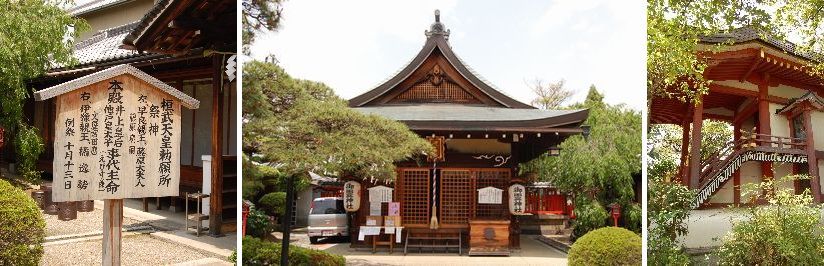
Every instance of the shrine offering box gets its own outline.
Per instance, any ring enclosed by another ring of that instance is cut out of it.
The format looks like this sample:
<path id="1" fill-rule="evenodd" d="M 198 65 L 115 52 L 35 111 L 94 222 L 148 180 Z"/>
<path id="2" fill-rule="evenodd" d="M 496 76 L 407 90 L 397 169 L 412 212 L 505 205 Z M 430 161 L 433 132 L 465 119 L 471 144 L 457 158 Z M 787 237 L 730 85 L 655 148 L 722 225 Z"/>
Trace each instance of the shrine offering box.
<path id="1" fill-rule="evenodd" d="M 383 226 L 383 216 L 367 216 L 365 225 L 368 226 Z"/>
<path id="2" fill-rule="evenodd" d="M 401 223 L 401 217 L 399 216 L 384 216 L 384 226 L 391 227 L 398 227 L 402 226 Z"/>
<path id="3" fill-rule="evenodd" d="M 510 254 L 509 238 L 510 234 L 510 221 L 506 220 L 472 220 L 469 222 L 470 226 L 470 234 L 469 238 L 470 244 L 470 248 L 469 255 L 500 255 L 509 256 Z"/>

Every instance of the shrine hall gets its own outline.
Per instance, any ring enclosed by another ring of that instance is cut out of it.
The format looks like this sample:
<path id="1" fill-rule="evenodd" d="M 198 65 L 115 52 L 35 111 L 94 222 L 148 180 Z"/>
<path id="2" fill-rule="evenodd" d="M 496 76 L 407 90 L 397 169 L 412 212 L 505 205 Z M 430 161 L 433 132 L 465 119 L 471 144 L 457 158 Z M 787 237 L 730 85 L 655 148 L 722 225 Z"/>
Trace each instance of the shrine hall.
<path id="1" fill-rule="evenodd" d="M 373 196 L 378 190 L 387 191 L 386 201 L 392 201 L 398 209 L 388 208 L 399 216 L 403 229 L 396 245 L 412 250 L 424 249 L 453 250 L 471 255 L 508 255 L 510 250 L 519 248 L 520 223 L 526 216 L 555 215 L 568 218 L 571 208 L 565 195 L 545 182 L 537 183 L 537 178 L 519 175 L 518 165 L 541 156 L 557 155 L 560 150 L 556 147 L 568 137 L 577 134 L 587 134 L 588 127 L 583 124 L 588 116 L 588 110 L 541 110 L 508 96 L 475 73 L 453 51 L 449 42 L 450 32 L 441 21 L 436 10 L 435 21 L 425 33 L 426 40 L 418 54 L 396 74 L 380 85 L 348 101 L 350 107 L 364 114 L 373 114 L 401 122 L 435 147 L 436 152 L 427 156 L 426 160 L 396 162 L 398 179 L 390 183 L 374 183 L 368 179 L 349 177 L 349 181 L 357 182 L 356 192 L 361 195 L 357 211 L 350 213 L 352 247 L 372 246 L 376 238 L 358 236 L 361 226 L 376 225 L 370 216 L 387 215 L 386 203 L 369 201 L 381 200 Z"/>
<path id="2" fill-rule="evenodd" d="M 822 202 L 820 170 L 824 165 L 824 97 L 824 77 L 813 73 L 808 65 L 822 61 L 822 56 L 799 51 L 793 44 L 748 27 L 744 27 L 725 33 L 702 38 L 699 53 L 707 59 L 708 65 L 703 75 L 710 81 L 708 94 L 702 96 L 698 104 L 686 103 L 673 99 L 658 97 L 653 99 L 650 105 L 649 120 L 651 124 L 670 124 L 679 125 L 683 128 L 682 149 L 678 180 L 693 189 L 698 190 L 698 195 L 693 202 L 694 209 L 752 203 L 742 197 L 741 185 L 794 174 L 808 174 L 812 179 L 783 182 L 779 186 L 793 189 L 797 193 L 809 190 L 818 204 Z M 702 160 L 701 155 L 701 138 L 689 138 L 702 135 L 702 120 L 711 119 L 728 123 L 733 127 L 734 138 L 721 150 Z"/>

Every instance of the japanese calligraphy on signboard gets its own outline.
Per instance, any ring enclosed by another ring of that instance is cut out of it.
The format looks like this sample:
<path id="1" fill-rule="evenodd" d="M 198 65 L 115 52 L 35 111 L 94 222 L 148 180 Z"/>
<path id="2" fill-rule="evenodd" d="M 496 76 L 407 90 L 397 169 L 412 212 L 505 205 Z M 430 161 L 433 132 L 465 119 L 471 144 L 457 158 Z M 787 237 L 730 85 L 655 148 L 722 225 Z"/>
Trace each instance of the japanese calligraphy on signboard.
<path id="1" fill-rule="evenodd" d="M 478 204 L 502 204 L 502 190 L 491 186 L 479 189 L 478 190 Z"/>
<path id="2" fill-rule="evenodd" d="M 343 189 L 343 195 L 344 207 L 346 211 L 350 212 L 354 212 L 359 210 L 360 204 L 360 194 L 361 186 L 359 182 L 353 181 L 349 181 L 344 184 Z"/>
<path id="3" fill-rule="evenodd" d="M 385 186 L 377 186 L 369 188 L 368 187 L 369 195 L 369 201 L 374 203 L 375 202 L 391 202 L 392 200 L 393 189 Z"/>
<path id="4" fill-rule="evenodd" d="M 509 195 L 509 209 L 511 214 L 518 215 L 524 214 L 526 209 L 525 188 L 522 184 L 514 184 L 509 187 L 508 191 Z"/>
<path id="5" fill-rule="evenodd" d="M 37 100 L 54 99 L 57 111 L 55 125 L 54 157 L 53 166 L 54 175 L 53 198 L 55 202 L 101 199 L 112 199 L 169 196 L 178 196 L 181 126 L 181 107 L 197 108 L 199 102 L 192 98 L 131 66 L 121 65 L 34 93 Z"/>

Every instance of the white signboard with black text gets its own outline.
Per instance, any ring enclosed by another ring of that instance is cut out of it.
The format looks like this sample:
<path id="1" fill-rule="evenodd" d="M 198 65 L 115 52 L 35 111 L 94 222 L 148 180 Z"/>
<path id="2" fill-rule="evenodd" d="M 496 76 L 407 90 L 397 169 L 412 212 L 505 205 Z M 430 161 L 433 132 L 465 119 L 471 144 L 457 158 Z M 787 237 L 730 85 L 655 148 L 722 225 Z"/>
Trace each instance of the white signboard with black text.
<path id="1" fill-rule="evenodd" d="M 479 189 L 478 190 L 478 204 L 502 204 L 502 190 L 491 186 Z"/>

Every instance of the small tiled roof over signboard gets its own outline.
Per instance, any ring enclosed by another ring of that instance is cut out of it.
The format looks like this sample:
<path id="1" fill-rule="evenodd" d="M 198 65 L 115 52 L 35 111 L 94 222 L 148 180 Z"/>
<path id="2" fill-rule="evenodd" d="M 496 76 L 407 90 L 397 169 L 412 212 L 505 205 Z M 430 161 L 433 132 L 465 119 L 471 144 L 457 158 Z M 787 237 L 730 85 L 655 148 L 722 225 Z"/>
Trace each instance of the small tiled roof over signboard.
<path id="1" fill-rule="evenodd" d="M 123 64 L 113 67 L 79 78 L 42 90 L 35 92 L 34 95 L 35 100 L 40 101 L 52 98 L 71 91 L 111 78 L 125 74 L 129 74 L 154 86 L 180 100 L 182 105 L 190 109 L 197 109 L 199 106 L 199 101 L 147 74 L 132 66 Z"/>

